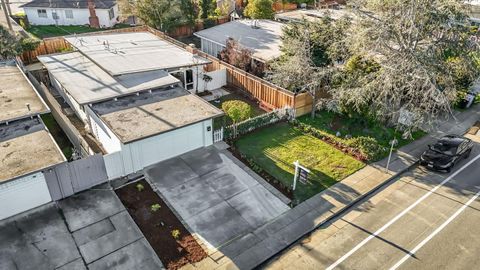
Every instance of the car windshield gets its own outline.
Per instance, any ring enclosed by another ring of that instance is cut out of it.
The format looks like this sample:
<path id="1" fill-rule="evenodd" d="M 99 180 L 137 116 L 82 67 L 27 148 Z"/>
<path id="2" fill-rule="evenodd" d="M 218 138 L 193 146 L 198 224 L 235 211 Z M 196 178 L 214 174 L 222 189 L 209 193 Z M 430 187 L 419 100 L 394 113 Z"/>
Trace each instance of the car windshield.
<path id="1" fill-rule="evenodd" d="M 450 155 L 454 155 L 456 152 L 457 146 L 453 145 L 444 144 L 440 143 L 438 143 L 432 146 L 431 147 L 432 150 L 443 154 Z"/>

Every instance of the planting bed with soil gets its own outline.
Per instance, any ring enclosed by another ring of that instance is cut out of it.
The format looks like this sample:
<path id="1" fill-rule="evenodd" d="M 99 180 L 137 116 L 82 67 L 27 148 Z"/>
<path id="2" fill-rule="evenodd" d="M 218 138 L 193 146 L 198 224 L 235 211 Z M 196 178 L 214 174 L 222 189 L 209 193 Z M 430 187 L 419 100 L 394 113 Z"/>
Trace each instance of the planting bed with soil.
<path id="1" fill-rule="evenodd" d="M 201 261 L 206 258 L 207 254 L 164 202 L 152 189 L 145 179 L 116 190 L 117 194 L 140 229 L 167 269 L 178 269 L 187 264 Z"/>

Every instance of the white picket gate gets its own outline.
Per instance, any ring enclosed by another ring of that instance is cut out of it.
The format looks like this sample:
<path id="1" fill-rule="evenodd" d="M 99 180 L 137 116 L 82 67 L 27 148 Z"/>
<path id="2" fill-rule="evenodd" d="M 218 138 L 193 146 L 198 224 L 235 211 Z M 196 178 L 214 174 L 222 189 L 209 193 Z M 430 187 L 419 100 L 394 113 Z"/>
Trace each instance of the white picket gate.
<path id="1" fill-rule="evenodd" d="M 223 141 L 224 129 L 222 126 L 221 129 L 215 130 L 213 133 L 213 141 L 214 143 L 218 142 Z"/>

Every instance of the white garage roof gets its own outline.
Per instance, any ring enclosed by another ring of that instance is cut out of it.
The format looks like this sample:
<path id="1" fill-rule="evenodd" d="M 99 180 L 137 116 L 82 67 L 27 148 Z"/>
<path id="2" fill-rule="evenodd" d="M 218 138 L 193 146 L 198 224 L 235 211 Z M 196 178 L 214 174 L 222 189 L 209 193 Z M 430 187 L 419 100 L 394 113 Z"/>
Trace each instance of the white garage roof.
<path id="1" fill-rule="evenodd" d="M 28 119 L 13 122 L 8 125 L 0 125 L 0 183 L 16 177 L 26 175 L 52 166 L 64 162 L 65 158 L 51 136 L 47 131 L 45 127 L 38 118 Z"/>
<path id="2" fill-rule="evenodd" d="M 48 112 L 49 110 L 25 76 L 21 70 L 14 64 L 0 64 L 0 123 L 16 119 L 20 119 L 29 116 Z M 28 108 L 26 104 L 29 104 L 30 110 Z"/>
<path id="3" fill-rule="evenodd" d="M 39 59 L 54 77 L 79 104 L 85 104 L 97 102 L 145 90 L 153 89 L 181 82 L 166 71 L 160 70 L 152 71 L 115 76 L 110 75 L 86 57 L 79 52 L 71 52 L 71 53 L 40 56 Z"/>
<path id="4" fill-rule="evenodd" d="M 177 69 L 182 67 L 186 67 L 206 64 L 210 62 L 206 59 L 201 57 L 195 56 L 191 53 L 164 40 L 148 32 L 139 32 L 135 33 L 93 34 L 82 36 L 72 36 L 64 38 L 71 44 L 112 76 L 140 72 L 156 70 Z"/>
<path id="5" fill-rule="evenodd" d="M 266 62 L 277 58 L 281 56 L 280 48 L 283 23 L 269 20 L 258 20 L 257 27 L 252 27 L 254 21 L 250 20 L 236 20 L 209 28 L 195 33 L 193 34 L 200 38 L 215 42 L 216 43 L 225 46 L 228 38 L 232 38 L 238 41 L 243 47 L 253 50 L 253 57 Z"/>
<path id="6" fill-rule="evenodd" d="M 124 144 L 159 134 L 223 115 L 222 111 L 195 95 L 191 94 L 183 88 L 177 87 L 166 90 L 158 90 L 151 93 L 143 93 L 137 96 L 128 96 L 120 98 L 116 101 L 112 100 L 92 105 L 92 109 L 99 115 L 102 120 L 120 140 Z"/>

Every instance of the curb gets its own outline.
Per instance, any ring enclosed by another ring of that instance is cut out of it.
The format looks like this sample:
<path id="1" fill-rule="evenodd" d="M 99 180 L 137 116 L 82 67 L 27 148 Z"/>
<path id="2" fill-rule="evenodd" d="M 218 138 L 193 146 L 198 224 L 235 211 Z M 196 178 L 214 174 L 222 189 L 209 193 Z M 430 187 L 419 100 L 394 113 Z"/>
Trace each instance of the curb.
<path id="1" fill-rule="evenodd" d="M 331 215 L 331 216 L 327 218 L 312 229 L 307 232 L 303 234 L 294 241 L 281 249 L 280 251 L 271 256 L 267 258 L 261 263 L 257 265 L 254 269 L 257 269 L 263 266 L 269 261 L 282 253 L 294 245 L 298 243 L 298 241 L 315 231 L 325 224 L 336 218 L 344 213 L 352 207 L 370 196 L 395 180 L 401 175 L 408 171 L 413 167 L 420 163 L 418 158 L 415 162 L 403 169 L 396 173 L 386 180 L 372 189 L 365 193 L 361 195 L 350 203 Z"/>

